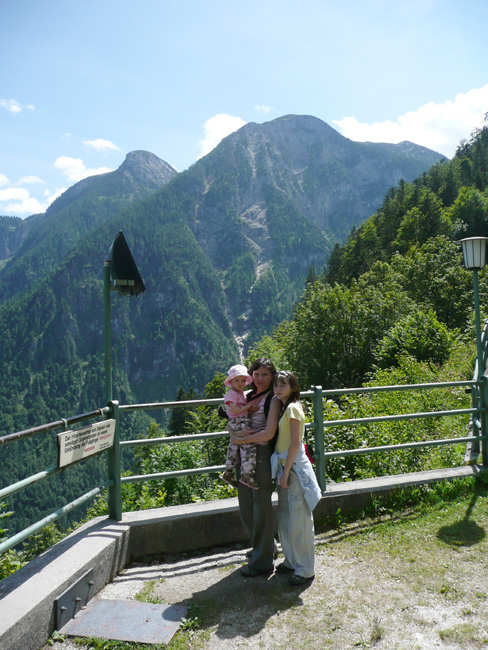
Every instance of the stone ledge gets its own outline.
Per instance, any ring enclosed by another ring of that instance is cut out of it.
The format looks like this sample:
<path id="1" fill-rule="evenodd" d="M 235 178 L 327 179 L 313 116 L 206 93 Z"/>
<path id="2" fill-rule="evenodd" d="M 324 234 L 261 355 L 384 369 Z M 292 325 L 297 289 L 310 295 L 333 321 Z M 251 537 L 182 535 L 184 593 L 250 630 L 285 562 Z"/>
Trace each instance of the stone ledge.
<path id="1" fill-rule="evenodd" d="M 54 601 L 88 569 L 94 568 L 93 596 L 117 575 L 127 562 L 129 527 L 103 517 L 90 521 L 17 572 L 0 582 L 0 650 L 36 650 L 44 644 L 55 629 L 55 614 Z"/>

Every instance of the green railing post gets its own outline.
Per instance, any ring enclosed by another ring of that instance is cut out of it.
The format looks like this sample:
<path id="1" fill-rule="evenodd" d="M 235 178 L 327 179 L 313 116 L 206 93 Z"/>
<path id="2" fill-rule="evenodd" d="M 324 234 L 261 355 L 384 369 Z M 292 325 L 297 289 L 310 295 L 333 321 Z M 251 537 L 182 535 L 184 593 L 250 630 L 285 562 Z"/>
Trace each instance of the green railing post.
<path id="1" fill-rule="evenodd" d="M 109 402 L 109 406 L 112 410 L 110 416 L 115 419 L 115 430 L 113 447 L 109 450 L 108 465 L 109 482 L 108 493 L 108 498 L 109 516 L 113 519 L 119 521 L 122 519 L 121 488 L 121 461 L 119 423 L 119 402 L 115 400 Z"/>
<path id="2" fill-rule="evenodd" d="M 485 374 L 485 366 L 483 348 L 481 334 L 479 293 L 478 270 L 473 268 L 472 272 L 475 319 L 476 344 L 477 354 L 477 378 L 478 385 L 477 387 L 478 401 L 477 405 L 480 410 L 481 436 L 488 436 L 488 420 L 486 411 L 488 403 L 488 389 Z M 482 450 L 482 459 L 483 465 L 488 465 L 488 444 L 484 439 L 481 446 Z"/>
<path id="3" fill-rule="evenodd" d="M 326 488 L 325 469 L 324 446 L 323 406 L 323 392 L 321 386 L 313 386 L 314 394 L 314 429 L 315 451 L 315 455 L 317 470 L 317 479 L 322 492 L 325 492 Z"/>
<path id="4" fill-rule="evenodd" d="M 481 428 L 481 436 L 488 436 L 488 418 L 487 414 L 488 396 L 488 386 L 487 379 L 484 375 L 480 381 L 480 388 Z M 487 467 L 488 464 L 488 443 L 485 439 L 481 441 L 482 459 L 482 464 Z"/>

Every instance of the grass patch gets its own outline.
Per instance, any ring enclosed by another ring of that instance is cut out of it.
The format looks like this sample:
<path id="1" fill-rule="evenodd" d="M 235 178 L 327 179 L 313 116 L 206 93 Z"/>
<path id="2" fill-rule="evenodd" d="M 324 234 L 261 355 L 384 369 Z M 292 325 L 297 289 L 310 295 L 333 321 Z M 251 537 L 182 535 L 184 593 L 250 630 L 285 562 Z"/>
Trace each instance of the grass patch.
<path id="1" fill-rule="evenodd" d="M 141 602 L 159 604 L 163 601 L 154 594 L 155 582 L 154 580 L 149 580 L 140 591 L 136 594 L 135 599 Z"/>
<path id="2" fill-rule="evenodd" d="M 461 648 L 480 648 L 485 647 L 488 643 L 488 638 L 482 634 L 478 628 L 471 624 L 467 623 L 462 623 L 440 631 L 439 635 L 442 641 L 458 645 Z"/>

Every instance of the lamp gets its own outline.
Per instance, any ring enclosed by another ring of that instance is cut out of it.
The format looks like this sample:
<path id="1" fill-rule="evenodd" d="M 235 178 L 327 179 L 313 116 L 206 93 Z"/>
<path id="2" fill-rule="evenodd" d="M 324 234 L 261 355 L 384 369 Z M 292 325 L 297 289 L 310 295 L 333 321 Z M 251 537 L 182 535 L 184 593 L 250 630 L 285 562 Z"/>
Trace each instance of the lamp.
<path id="1" fill-rule="evenodd" d="M 112 363 L 110 318 L 111 314 L 110 291 L 114 290 L 123 295 L 132 296 L 144 292 L 145 287 L 122 231 L 120 231 L 110 248 L 109 257 L 104 263 L 104 308 L 105 312 L 104 323 L 105 365 L 105 385 L 106 399 L 111 409 L 112 414 L 116 414 L 118 407 L 118 402 L 112 402 Z M 113 446 L 110 448 L 108 461 L 109 469 L 108 503 L 110 517 L 115 520 L 120 521 L 122 517 L 121 504 L 120 449 L 120 442 L 119 425 L 116 423 Z M 116 415 L 111 416 L 117 420 Z"/>
<path id="2" fill-rule="evenodd" d="M 471 237 L 460 240 L 462 247 L 465 267 L 470 270 L 479 269 L 483 268 L 486 263 L 486 243 L 488 237 Z"/>
<path id="3" fill-rule="evenodd" d="M 111 346 L 110 316 L 111 312 L 110 299 L 110 291 L 114 290 L 123 295 L 137 295 L 145 291 L 145 287 L 122 231 L 121 230 L 109 249 L 109 257 L 104 264 L 104 297 L 105 315 L 104 322 L 105 344 L 105 382 L 107 403 L 112 400 L 112 369 Z"/>
<path id="4" fill-rule="evenodd" d="M 479 411 L 481 426 L 481 431 L 477 430 L 484 438 L 487 434 L 488 428 L 487 408 L 488 400 L 487 384 L 485 374 L 485 361 L 481 335 L 479 290 L 478 271 L 482 269 L 486 263 L 486 243 L 488 237 L 478 236 L 480 237 L 471 237 L 460 240 L 462 247 L 465 267 L 472 271 L 476 340 L 477 355 L 476 370 L 476 378 L 477 382 L 476 393 L 474 396 L 474 404 L 477 404 Z M 483 439 L 482 451 L 483 465 L 488 465 L 488 447 L 487 440 Z M 479 454 L 479 441 L 477 440 L 473 448 Z M 473 418 L 473 431 L 479 427 Z"/>

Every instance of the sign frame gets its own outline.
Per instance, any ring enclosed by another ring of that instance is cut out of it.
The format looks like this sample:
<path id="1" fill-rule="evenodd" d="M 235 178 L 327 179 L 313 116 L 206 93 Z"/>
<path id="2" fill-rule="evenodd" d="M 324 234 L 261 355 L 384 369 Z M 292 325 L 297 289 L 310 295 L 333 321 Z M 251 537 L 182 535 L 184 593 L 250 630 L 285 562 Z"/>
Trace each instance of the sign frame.
<path id="1" fill-rule="evenodd" d="M 113 447 L 115 432 L 116 419 L 109 419 L 100 421 L 79 429 L 63 431 L 57 434 L 58 456 L 58 467 L 63 468 L 84 459 L 102 452 Z"/>

